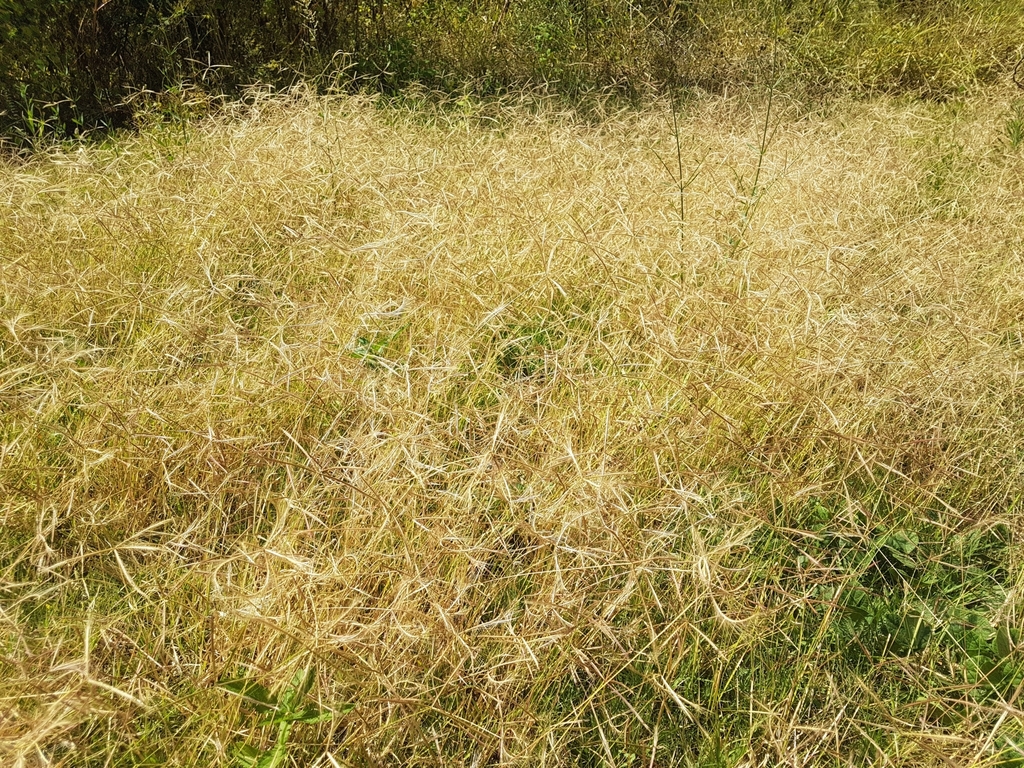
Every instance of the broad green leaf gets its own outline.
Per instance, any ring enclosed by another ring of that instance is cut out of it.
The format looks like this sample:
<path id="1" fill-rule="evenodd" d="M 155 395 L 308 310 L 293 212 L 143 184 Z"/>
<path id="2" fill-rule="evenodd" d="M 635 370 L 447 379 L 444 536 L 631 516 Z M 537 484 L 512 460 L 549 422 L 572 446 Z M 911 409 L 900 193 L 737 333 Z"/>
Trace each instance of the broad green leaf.
<path id="1" fill-rule="evenodd" d="M 295 674 L 291 683 L 295 690 L 298 700 L 306 695 L 310 689 L 315 678 L 315 674 L 311 668 L 307 668 Z"/>
<path id="2" fill-rule="evenodd" d="M 883 547 L 887 556 L 893 560 L 909 568 L 914 568 L 918 565 L 912 554 L 918 546 L 918 538 L 917 533 L 898 531 L 885 538 L 883 542 Z"/>
<path id="3" fill-rule="evenodd" d="M 897 531 L 890 535 L 886 541 L 886 545 L 892 548 L 897 548 L 904 553 L 909 554 L 917 548 L 919 541 L 918 535 L 914 532 Z"/>
<path id="4" fill-rule="evenodd" d="M 860 607 L 853 605 L 842 606 L 842 610 L 848 615 L 855 624 L 863 623 L 869 616 L 869 612 Z"/>
<path id="5" fill-rule="evenodd" d="M 257 727 L 272 725 L 299 723 L 309 724 L 328 721 L 338 716 L 348 713 L 355 708 L 355 704 L 350 703 L 331 709 L 323 709 L 315 704 L 308 705 L 300 710 L 290 710 L 278 712 L 258 722 Z"/>
<path id="6" fill-rule="evenodd" d="M 279 739 L 275 744 L 273 748 L 262 755 L 256 763 L 254 768 L 277 768 L 284 762 L 287 757 L 287 741 Z"/>
<path id="7" fill-rule="evenodd" d="M 996 632 L 994 643 L 997 657 L 999 660 L 1005 659 L 1013 653 L 1014 643 L 1010 628 L 1007 622 L 1003 622 L 999 626 Z"/>
<path id="8" fill-rule="evenodd" d="M 252 680 L 243 678 L 217 683 L 219 687 L 241 697 L 258 711 L 263 712 L 274 709 L 276 705 L 276 699 L 267 688 Z"/>
<path id="9" fill-rule="evenodd" d="M 253 768 L 257 763 L 260 757 L 260 751 L 256 748 L 250 745 L 243 745 L 235 752 L 235 761 L 245 768 Z"/>
<path id="10" fill-rule="evenodd" d="M 304 723 L 316 723 L 331 720 L 334 716 L 334 712 L 321 710 L 317 705 L 310 705 L 293 715 L 294 721 Z"/>
<path id="11" fill-rule="evenodd" d="M 932 629 L 923 616 L 913 612 L 902 617 L 893 640 L 893 650 L 902 655 L 922 651 L 932 634 Z"/>

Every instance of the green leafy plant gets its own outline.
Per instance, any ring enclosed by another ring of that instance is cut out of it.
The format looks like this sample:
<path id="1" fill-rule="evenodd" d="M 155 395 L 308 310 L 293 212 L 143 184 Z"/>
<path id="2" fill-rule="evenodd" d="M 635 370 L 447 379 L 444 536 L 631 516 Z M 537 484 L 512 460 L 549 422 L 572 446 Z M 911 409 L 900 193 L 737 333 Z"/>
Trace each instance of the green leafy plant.
<path id="1" fill-rule="evenodd" d="M 965 612 L 962 617 L 956 617 L 948 623 L 944 638 L 947 644 L 958 650 L 965 679 L 974 686 L 972 694 L 977 701 L 1008 700 L 1024 681 L 1024 672 L 1015 653 L 1019 638 L 1016 629 L 1004 621 L 993 627 L 983 615 Z"/>
<path id="2" fill-rule="evenodd" d="M 332 711 L 306 700 L 314 678 L 312 670 L 308 667 L 296 672 L 286 687 L 276 695 L 259 683 L 249 678 L 242 678 L 222 682 L 219 687 L 238 696 L 257 713 L 264 716 L 256 727 L 276 726 L 276 735 L 273 745 L 267 750 L 263 751 L 252 745 L 245 745 L 239 748 L 235 755 L 236 764 L 247 768 L 276 768 L 284 763 L 288 755 L 288 745 L 292 729 L 297 723 L 312 724 L 327 721 L 354 708 L 354 704 L 347 704 L 340 708 Z"/>

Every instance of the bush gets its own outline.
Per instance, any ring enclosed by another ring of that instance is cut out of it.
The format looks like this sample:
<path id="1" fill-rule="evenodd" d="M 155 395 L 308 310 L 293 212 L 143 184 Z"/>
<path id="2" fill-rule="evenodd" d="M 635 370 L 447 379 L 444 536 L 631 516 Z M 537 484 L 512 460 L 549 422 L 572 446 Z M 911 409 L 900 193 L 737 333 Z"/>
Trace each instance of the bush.
<path id="1" fill-rule="evenodd" d="M 298 81 L 333 82 L 342 70 L 358 86 L 392 91 L 413 82 L 448 91 L 472 82 L 482 92 L 543 81 L 570 95 L 586 88 L 613 86 L 631 92 L 654 85 L 693 86 L 716 90 L 728 84 L 781 76 L 798 87 L 824 92 L 840 88 L 911 91 L 943 97 L 990 78 L 1012 60 L 1024 27 L 1015 2 L 1003 0 L 751 0 L 727 4 L 703 0 L 417 0 L 111 0 L 0 0 L 0 68 L 9 74 L 0 83 L 3 128 L 36 135 L 50 129 L 69 135 L 87 127 L 128 125 L 133 114 L 125 98 L 141 91 L 159 92 L 189 83 L 211 93 L 231 93 L 255 81 L 280 86 Z"/>

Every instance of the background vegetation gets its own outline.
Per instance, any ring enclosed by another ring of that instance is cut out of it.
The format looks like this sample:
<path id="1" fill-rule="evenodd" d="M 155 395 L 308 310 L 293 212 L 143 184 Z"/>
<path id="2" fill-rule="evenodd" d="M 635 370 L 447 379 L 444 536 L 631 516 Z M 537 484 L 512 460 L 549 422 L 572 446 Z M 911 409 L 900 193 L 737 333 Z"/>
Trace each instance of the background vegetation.
<path id="1" fill-rule="evenodd" d="M 99 125 L 128 125 L 141 90 L 161 94 L 165 108 L 182 110 L 181 87 L 208 94 L 237 93 L 239 86 L 261 82 L 283 87 L 298 82 L 392 90 L 414 82 L 452 92 L 466 85 L 485 93 L 542 81 L 566 96 L 601 86 L 635 94 L 653 85 L 695 86 L 714 91 L 771 75 L 813 95 L 847 89 L 862 91 L 906 91 L 943 98 L 996 77 L 1020 49 L 1024 25 L 1017 0 L 567 0 L 58 0 L 0 0 L 0 107 L 7 130 L 42 132 L 48 127 L 67 133 Z"/>

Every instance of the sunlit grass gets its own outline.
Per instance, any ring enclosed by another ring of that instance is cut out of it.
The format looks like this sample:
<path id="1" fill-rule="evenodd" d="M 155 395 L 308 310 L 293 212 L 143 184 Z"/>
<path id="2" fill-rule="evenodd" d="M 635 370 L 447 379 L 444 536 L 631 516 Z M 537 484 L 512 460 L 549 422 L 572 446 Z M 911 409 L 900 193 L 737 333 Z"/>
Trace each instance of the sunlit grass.
<path id="1" fill-rule="evenodd" d="M 1012 92 L 998 89 L 947 105 L 884 100 L 809 113 L 777 96 L 765 153 L 758 149 L 766 104 L 755 98 L 693 100 L 678 118 L 679 155 L 667 105 L 581 118 L 536 99 L 443 103 L 411 95 L 392 105 L 359 98 L 266 97 L 217 119 L 147 129 L 100 145 L 47 148 L 0 166 L 0 749 L 14 765 L 516 765 L 599 766 L 1013 765 L 1021 758 L 1018 537 L 1024 453 L 1023 167 Z M 665 165 L 690 177 L 680 222 L 680 187 Z"/>

